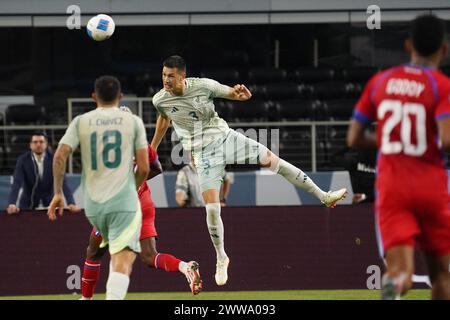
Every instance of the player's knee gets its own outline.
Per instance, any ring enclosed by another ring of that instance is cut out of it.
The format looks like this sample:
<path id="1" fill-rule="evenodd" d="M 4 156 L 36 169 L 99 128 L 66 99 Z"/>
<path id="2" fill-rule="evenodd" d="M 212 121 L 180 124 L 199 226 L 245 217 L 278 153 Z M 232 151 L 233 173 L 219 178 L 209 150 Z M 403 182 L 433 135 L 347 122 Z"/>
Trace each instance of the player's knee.
<path id="1" fill-rule="evenodd" d="M 260 160 L 260 165 L 263 167 L 270 167 L 271 163 L 277 158 L 278 158 L 277 156 L 273 154 L 270 150 L 267 150 L 266 152 L 261 155 Z"/>
<path id="2" fill-rule="evenodd" d="M 280 159 L 279 157 L 269 150 L 267 150 L 267 153 L 265 157 L 261 157 L 260 163 L 261 167 L 265 168 L 269 168 L 272 171 L 276 173 L 279 171 Z"/>
<path id="3" fill-rule="evenodd" d="M 122 262 L 120 263 L 116 263 L 114 267 L 113 268 L 114 272 L 122 273 L 128 275 L 128 277 L 131 273 L 132 269 L 132 264 L 126 262 Z"/>
<path id="4" fill-rule="evenodd" d="M 136 256 L 134 253 L 131 253 L 127 255 L 121 255 L 120 257 L 116 256 L 112 259 L 112 270 L 115 272 L 121 273 L 125 274 L 129 276 L 130 275 L 132 271 L 132 267 Z"/>

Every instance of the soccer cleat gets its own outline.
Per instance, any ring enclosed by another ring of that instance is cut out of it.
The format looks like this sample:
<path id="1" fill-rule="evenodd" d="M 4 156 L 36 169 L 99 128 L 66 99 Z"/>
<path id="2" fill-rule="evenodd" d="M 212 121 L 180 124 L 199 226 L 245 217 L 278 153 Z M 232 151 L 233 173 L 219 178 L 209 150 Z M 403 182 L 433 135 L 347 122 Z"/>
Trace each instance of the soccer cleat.
<path id="1" fill-rule="evenodd" d="M 185 273 L 190 288 L 193 295 L 196 295 L 200 293 L 202 289 L 202 282 L 199 271 L 199 264 L 195 261 L 189 261 L 188 266 L 186 274 Z"/>
<path id="2" fill-rule="evenodd" d="M 396 284 L 394 280 L 390 278 L 386 273 L 382 278 L 381 301 L 382 300 L 400 300 L 400 296 L 399 292 L 401 292 L 401 288 L 400 283 Z"/>
<path id="3" fill-rule="evenodd" d="M 328 191 L 321 200 L 321 203 L 325 205 L 326 207 L 333 208 L 335 207 L 337 202 L 345 198 L 347 194 L 347 190 L 346 188 L 342 188 L 342 189 L 335 191 Z"/>
<path id="4" fill-rule="evenodd" d="M 221 286 L 226 284 L 228 277 L 227 271 L 230 261 L 228 257 L 226 259 L 222 260 L 217 260 L 215 278 L 217 285 Z"/>

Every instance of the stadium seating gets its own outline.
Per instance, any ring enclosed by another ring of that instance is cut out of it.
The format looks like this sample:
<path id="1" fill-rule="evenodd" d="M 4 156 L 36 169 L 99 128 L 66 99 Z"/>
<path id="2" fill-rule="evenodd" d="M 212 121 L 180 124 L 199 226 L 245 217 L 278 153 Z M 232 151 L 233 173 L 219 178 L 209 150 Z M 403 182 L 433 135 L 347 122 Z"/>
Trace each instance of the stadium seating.
<path id="1" fill-rule="evenodd" d="M 282 128 L 280 134 L 280 156 L 285 160 L 305 170 L 311 170 L 311 131 L 310 127 L 306 126 L 304 127 L 290 127 Z"/>
<path id="2" fill-rule="evenodd" d="M 215 111 L 218 113 L 219 117 L 220 117 L 226 120 L 230 117 L 231 109 L 232 106 L 230 105 L 229 101 L 222 99 L 219 99 L 214 102 L 215 107 Z"/>
<path id="3" fill-rule="evenodd" d="M 262 86 L 263 96 L 266 100 L 278 100 L 293 99 L 297 99 L 305 97 L 305 86 L 290 82 L 281 82 L 279 83 L 273 83 Z"/>
<path id="4" fill-rule="evenodd" d="M 39 107 L 35 105 L 31 104 L 17 104 L 13 105 L 9 105 L 6 110 L 5 114 L 6 124 L 37 124 L 43 121 L 45 112 L 43 107 Z"/>
<path id="5" fill-rule="evenodd" d="M 316 67 L 304 67 L 295 70 L 289 74 L 288 79 L 295 82 L 300 83 L 311 83 L 331 81 L 334 79 L 335 72 L 333 69 L 324 67 L 314 68 Z"/>
<path id="6" fill-rule="evenodd" d="M 255 99 L 253 99 L 243 102 L 230 102 L 230 116 L 229 120 L 232 120 L 237 122 L 260 121 L 265 121 L 267 118 L 267 111 L 269 107 L 269 103 L 264 101 Z"/>
<path id="7" fill-rule="evenodd" d="M 282 121 L 294 121 L 307 120 L 309 121 L 314 120 L 315 114 L 315 109 L 318 101 L 307 100 L 293 99 L 291 100 L 279 101 L 275 103 L 277 114 L 278 112 L 278 119 Z"/>
<path id="8" fill-rule="evenodd" d="M 226 69 L 212 69 L 204 70 L 200 72 L 200 77 L 203 77 L 213 79 L 221 83 L 232 86 L 240 82 L 240 73 L 235 69 L 230 68 Z"/>
<path id="9" fill-rule="evenodd" d="M 351 84 L 341 81 L 329 81 L 325 82 L 322 82 L 314 84 L 310 86 L 311 88 L 312 94 L 315 98 L 323 100 L 324 99 L 329 99 L 346 98 L 350 96 L 353 92 L 353 87 Z"/>
<path id="10" fill-rule="evenodd" d="M 357 101 L 356 99 L 336 99 L 332 100 L 327 100 L 323 102 L 322 107 L 324 118 L 327 118 L 327 120 L 348 120 L 351 118 L 354 107 Z"/>
<path id="11" fill-rule="evenodd" d="M 372 76 L 378 72 L 378 68 L 374 67 L 367 66 L 365 67 L 358 67 L 343 69 L 341 72 L 342 79 L 349 82 L 366 83 Z"/>
<path id="12" fill-rule="evenodd" d="M 284 82 L 287 78 L 287 74 L 286 70 L 273 68 L 254 68 L 248 71 L 248 84 L 264 84 L 271 83 Z"/>
<path id="13" fill-rule="evenodd" d="M 135 78 L 134 89 L 133 91 L 138 95 L 136 96 L 146 96 L 148 91 L 149 86 L 150 87 L 159 87 L 159 89 L 162 85 L 162 78 L 161 73 L 160 71 L 157 71 L 153 72 L 147 72 L 143 74 L 139 75 Z"/>

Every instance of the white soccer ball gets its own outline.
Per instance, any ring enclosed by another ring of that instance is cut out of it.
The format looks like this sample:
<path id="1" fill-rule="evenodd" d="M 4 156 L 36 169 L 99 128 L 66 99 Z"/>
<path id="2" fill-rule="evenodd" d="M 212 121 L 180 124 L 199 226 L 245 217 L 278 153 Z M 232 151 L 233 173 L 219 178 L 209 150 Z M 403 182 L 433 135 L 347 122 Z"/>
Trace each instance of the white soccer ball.
<path id="1" fill-rule="evenodd" d="M 106 40 L 111 37 L 114 32 L 115 28 L 115 24 L 113 19 L 109 16 L 104 14 L 100 14 L 93 17 L 88 21 L 87 26 L 87 33 L 93 40 L 98 41 L 102 41 Z"/>

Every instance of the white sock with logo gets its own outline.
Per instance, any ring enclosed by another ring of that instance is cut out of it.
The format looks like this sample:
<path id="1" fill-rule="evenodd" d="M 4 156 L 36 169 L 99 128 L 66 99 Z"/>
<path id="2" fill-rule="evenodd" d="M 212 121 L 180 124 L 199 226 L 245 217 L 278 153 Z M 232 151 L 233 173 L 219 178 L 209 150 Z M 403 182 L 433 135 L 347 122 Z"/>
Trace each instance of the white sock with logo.
<path id="1" fill-rule="evenodd" d="M 296 187 L 306 191 L 313 195 L 320 200 L 324 197 L 326 193 L 320 188 L 300 169 L 294 166 L 283 159 L 279 159 L 276 165 L 270 167 L 270 170 L 282 176 Z"/>
<path id="2" fill-rule="evenodd" d="M 210 203 L 205 205 L 207 213 L 207 217 L 206 218 L 207 222 L 208 230 L 210 234 L 212 242 L 215 248 L 218 261 L 219 260 L 223 260 L 227 258 L 227 256 L 224 250 L 224 228 L 223 223 L 221 217 L 221 207 L 220 203 Z"/>

